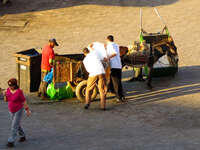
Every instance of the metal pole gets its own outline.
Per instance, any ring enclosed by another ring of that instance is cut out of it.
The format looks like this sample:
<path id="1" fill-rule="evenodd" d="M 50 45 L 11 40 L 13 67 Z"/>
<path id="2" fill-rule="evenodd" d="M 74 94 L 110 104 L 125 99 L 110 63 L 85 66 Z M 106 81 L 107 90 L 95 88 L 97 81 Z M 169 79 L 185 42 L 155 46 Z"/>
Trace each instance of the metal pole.
<path id="1" fill-rule="evenodd" d="M 164 20 L 160 15 L 157 9 L 158 8 L 154 8 L 154 10 L 164 25 L 166 26 L 166 24 Z"/>
<path id="2" fill-rule="evenodd" d="M 140 29 L 142 32 L 142 9 L 140 7 Z"/>
<path id="3" fill-rule="evenodd" d="M 166 32 L 169 36 L 169 31 L 165 21 L 161 16 L 158 11 L 157 8 L 154 8 L 154 10 L 164 25 L 165 25 L 166 29 Z"/>

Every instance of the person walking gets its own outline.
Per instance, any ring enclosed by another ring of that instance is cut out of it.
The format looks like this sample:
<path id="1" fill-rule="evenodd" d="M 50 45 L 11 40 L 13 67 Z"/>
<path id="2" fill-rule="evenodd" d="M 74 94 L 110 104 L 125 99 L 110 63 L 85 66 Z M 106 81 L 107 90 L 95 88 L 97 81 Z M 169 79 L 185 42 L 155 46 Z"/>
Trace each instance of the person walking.
<path id="1" fill-rule="evenodd" d="M 85 107 L 83 108 L 87 109 L 89 108 L 91 100 L 91 95 L 95 86 L 98 85 L 98 87 L 100 95 L 100 107 L 102 110 L 106 110 L 106 94 L 107 90 L 105 78 L 105 71 L 101 61 L 100 60 L 97 56 L 95 52 L 89 52 L 89 49 L 84 47 L 83 52 L 85 56 L 83 63 L 85 67 L 87 72 L 89 73 L 89 77 L 87 81 L 86 93 L 85 100 Z"/>
<path id="2" fill-rule="evenodd" d="M 8 140 L 7 146 L 10 147 L 14 147 L 14 146 L 17 136 L 18 133 L 20 137 L 19 142 L 23 142 L 26 141 L 26 137 L 23 129 L 21 125 L 21 121 L 24 109 L 26 110 L 27 117 L 28 115 L 29 117 L 30 113 L 29 107 L 24 96 L 23 92 L 19 87 L 15 78 L 13 78 L 8 81 L 8 86 L 9 86 L 5 93 L 4 97 L 4 101 L 7 102 L 8 102 L 8 107 L 11 117 L 12 121 L 11 128 L 11 134 Z"/>
<path id="3" fill-rule="evenodd" d="M 120 55 L 119 46 L 115 43 L 114 42 L 114 37 L 112 35 L 108 35 L 110 36 L 107 36 L 106 41 L 107 44 L 106 45 L 107 55 L 108 53 L 107 61 L 111 62 L 110 63 L 110 66 L 111 70 L 110 79 L 109 90 L 114 93 L 115 93 L 117 98 L 116 100 L 117 102 L 121 102 L 125 101 L 125 97 L 124 97 L 122 85 L 121 81 L 122 75 L 122 67 Z"/>
<path id="4" fill-rule="evenodd" d="M 46 92 L 48 83 L 44 81 L 44 77 L 49 73 L 52 67 L 55 55 L 54 52 L 53 48 L 56 46 L 58 46 L 58 44 L 56 40 L 56 39 L 52 38 L 54 39 L 50 39 L 48 44 L 44 46 L 43 50 L 42 51 L 41 71 L 41 81 L 38 93 L 39 98 L 41 96 L 42 99 L 45 99 L 46 95 Z"/>

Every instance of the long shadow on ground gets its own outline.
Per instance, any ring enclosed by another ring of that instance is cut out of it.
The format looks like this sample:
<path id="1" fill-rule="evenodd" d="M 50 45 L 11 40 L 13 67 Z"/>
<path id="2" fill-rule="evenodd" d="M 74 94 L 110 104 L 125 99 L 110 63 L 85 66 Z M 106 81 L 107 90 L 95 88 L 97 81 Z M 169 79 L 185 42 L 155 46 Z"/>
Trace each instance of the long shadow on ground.
<path id="1" fill-rule="evenodd" d="M 178 72 L 175 77 L 169 77 L 153 78 L 153 86 L 154 86 L 153 90 L 148 90 L 145 84 L 146 83 L 138 82 L 124 82 L 124 85 L 129 101 L 131 101 L 135 104 L 139 104 L 157 101 L 164 100 L 169 98 L 187 95 L 198 93 L 199 93 L 200 89 L 200 80 L 199 76 L 200 74 L 199 69 L 200 71 L 200 66 L 190 66 L 186 67 L 180 67 Z"/>
<path id="2" fill-rule="evenodd" d="M 62 8 L 69 7 L 84 5 L 97 5 L 114 6 L 118 6 L 125 7 L 129 6 L 129 7 L 133 6 L 138 7 L 153 7 L 157 6 L 173 4 L 179 0 L 55 0 L 38 0 L 34 1 L 30 0 L 11 0 L 13 4 L 8 6 L 0 4 L 0 16 L 6 14 L 12 14 L 28 12 L 37 11 L 47 10 L 56 9 Z"/>

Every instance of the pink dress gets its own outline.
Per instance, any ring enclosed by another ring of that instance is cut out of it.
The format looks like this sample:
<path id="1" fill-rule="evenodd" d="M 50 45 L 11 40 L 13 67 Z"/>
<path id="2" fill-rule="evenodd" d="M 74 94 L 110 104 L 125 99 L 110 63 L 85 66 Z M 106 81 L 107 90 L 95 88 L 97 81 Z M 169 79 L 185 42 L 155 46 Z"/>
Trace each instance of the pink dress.
<path id="1" fill-rule="evenodd" d="M 8 88 L 6 92 L 6 96 L 8 103 L 8 108 L 10 112 L 14 113 L 18 111 L 23 108 L 24 104 L 24 103 L 26 100 L 23 93 L 21 89 L 18 89 L 14 92 L 16 93 L 12 93 L 10 90 L 10 88 Z"/>

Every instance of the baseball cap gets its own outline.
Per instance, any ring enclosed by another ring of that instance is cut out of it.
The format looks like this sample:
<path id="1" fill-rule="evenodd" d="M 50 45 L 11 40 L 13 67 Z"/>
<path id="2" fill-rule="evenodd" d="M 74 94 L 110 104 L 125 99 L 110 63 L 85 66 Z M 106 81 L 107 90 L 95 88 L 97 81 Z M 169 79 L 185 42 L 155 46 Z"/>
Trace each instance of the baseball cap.
<path id="1" fill-rule="evenodd" d="M 53 38 L 49 40 L 49 42 L 53 42 L 56 46 L 60 46 L 59 45 L 56 40 L 57 39 Z"/>

